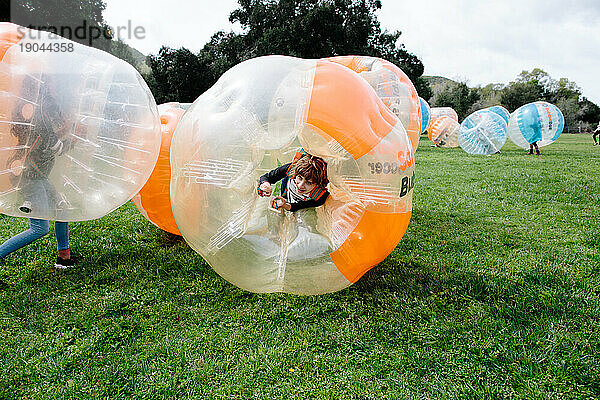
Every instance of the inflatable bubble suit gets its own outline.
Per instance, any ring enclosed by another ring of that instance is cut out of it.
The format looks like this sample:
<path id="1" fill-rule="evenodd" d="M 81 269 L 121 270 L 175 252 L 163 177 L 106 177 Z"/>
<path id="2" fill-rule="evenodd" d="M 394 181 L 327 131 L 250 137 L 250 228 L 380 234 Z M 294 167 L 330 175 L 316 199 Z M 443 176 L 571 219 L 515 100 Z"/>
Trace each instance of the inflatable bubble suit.
<path id="1" fill-rule="evenodd" d="M 0 212 L 8 215 L 65 221 L 87 220 L 101 217 L 123 204 L 139 191 L 149 176 L 157 159 L 160 143 L 160 126 L 155 102 L 145 82 L 133 67 L 107 53 L 81 45 L 49 33 L 26 29 L 13 24 L 1 23 L 0 28 L 0 137 Z M 56 51 L 33 51 L 51 47 Z"/>
<path id="2" fill-rule="evenodd" d="M 431 107 L 430 110 L 430 120 L 428 128 L 428 135 L 429 139 L 433 141 L 432 132 L 431 128 L 435 121 L 443 117 L 448 117 L 454 120 L 454 121 L 458 122 L 458 115 L 455 110 L 450 107 Z"/>
<path id="3" fill-rule="evenodd" d="M 177 225 L 186 241 L 224 278 L 241 288 L 255 292 L 285 292 L 299 294 L 316 294 L 337 291 L 354 283 L 368 270 L 380 262 L 394 249 L 407 228 L 411 213 L 414 176 L 413 148 L 402 123 L 381 101 L 367 82 L 350 69 L 326 60 L 309 60 L 280 56 L 268 56 L 248 60 L 227 71 L 216 84 L 195 101 L 179 122 L 171 146 L 171 200 Z M 269 209 L 270 198 L 257 196 L 258 177 L 280 165 L 290 162 L 300 148 L 327 161 L 329 196 L 323 206 L 282 213 Z"/>
<path id="4" fill-rule="evenodd" d="M 506 141 L 507 137 L 507 125 L 503 118 L 498 114 L 486 109 L 477 111 L 468 116 L 462 123 L 458 135 L 458 141 L 461 148 L 469 154 L 486 155 L 497 153 L 502 147 Z"/>
<path id="5" fill-rule="evenodd" d="M 418 94 L 411 80 L 398 66 L 384 59 L 366 56 L 339 56 L 326 59 L 345 66 L 356 72 L 371 85 L 379 97 L 401 121 L 407 132 L 414 150 L 417 149 L 421 131 L 421 108 Z"/>
<path id="6" fill-rule="evenodd" d="M 556 141 L 564 129 L 564 117 L 561 111 L 555 105 L 545 102 L 541 101 L 527 104 L 519 108 L 512 113 L 508 126 L 508 136 L 514 144 L 524 149 L 528 148 L 531 143 L 537 142 L 538 147 L 546 146 Z"/>
<path id="7" fill-rule="evenodd" d="M 510 117 L 510 113 L 506 108 L 502 106 L 496 105 L 497 106 L 492 106 L 487 108 L 487 110 L 491 111 L 497 114 L 502 117 L 505 121 L 507 125 L 508 125 Z"/>
<path id="8" fill-rule="evenodd" d="M 461 126 L 453 119 L 446 116 L 442 116 L 432 121 L 429 128 L 429 135 L 434 143 L 437 147 L 458 147 L 458 132 Z"/>
<path id="9" fill-rule="evenodd" d="M 432 121 L 443 116 L 447 116 L 458 122 L 458 115 L 455 110 L 450 107 L 432 107 L 430 110 L 430 120 Z"/>
<path id="10" fill-rule="evenodd" d="M 159 105 L 158 110 L 160 117 L 162 137 L 159 157 L 154 169 L 148 180 L 140 192 L 133 197 L 132 201 L 145 218 L 158 227 L 168 232 L 176 235 L 180 234 L 173 216 L 170 198 L 170 185 L 171 177 L 170 154 L 170 148 L 173 134 L 178 123 L 185 111 L 191 105 L 188 103 L 183 104 L 174 102 Z"/>
<path id="11" fill-rule="evenodd" d="M 421 133 L 424 133 L 428 128 L 430 121 L 430 107 L 428 103 L 423 98 L 419 97 L 422 113 L 422 126 Z"/>

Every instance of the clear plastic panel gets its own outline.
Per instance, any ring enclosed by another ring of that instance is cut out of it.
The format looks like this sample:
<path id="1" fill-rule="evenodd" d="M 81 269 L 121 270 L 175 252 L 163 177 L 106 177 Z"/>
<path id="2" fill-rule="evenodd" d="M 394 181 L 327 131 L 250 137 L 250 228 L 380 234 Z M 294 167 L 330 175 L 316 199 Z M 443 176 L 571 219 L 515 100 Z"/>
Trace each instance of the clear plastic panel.
<path id="1" fill-rule="evenodd" d="M 505 107 L 498 105 L 494 106 L 492 106 L 487 108 L 486 110 L 488 110 L 497 114 L 502 117 L 506 124 L 508 124 L 510 119 L 510 113 Z"/>
<path id="2" fill-rule="evenodd" d="M 477 111 L 468 116 L 461 124 L 458 136 L 459 145 L 469 154 L 489 155 L 499 152 L 506 141 L 507 137 L 507 125 L 504 119 L 498 114 L 486 109 Z"/>
<path id="3" fill-rule="evenodd" d="M 450 107 L 432 107 L 430 110 L 430 119 L 432 122 L 439 118 L 446 116 L 449 117 L 457 122 L 458 122 L 458 115 L 455 110 Z"/>

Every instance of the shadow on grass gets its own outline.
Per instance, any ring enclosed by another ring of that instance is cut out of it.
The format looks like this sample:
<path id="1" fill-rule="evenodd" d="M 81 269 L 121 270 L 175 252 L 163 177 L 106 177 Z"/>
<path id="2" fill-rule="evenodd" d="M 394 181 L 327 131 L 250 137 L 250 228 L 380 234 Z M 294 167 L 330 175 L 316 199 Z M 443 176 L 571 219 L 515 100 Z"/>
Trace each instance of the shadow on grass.
<path id="1" fill-rule="evenodd" d="M 513 250 L 527 247 L 526 239 L 501 222 L 483 221 L 473 217 L 444 213 L 430 213 L 416 210 L 406 236 L 394 251 L 380 264 L 368 272 L 355 284 L 346 290 L 323 297 L 328 302 L 340 305 L 354 303 L 363 305 L 374 314 L 383 307 L 391 307 L 400 297 L 402 307 L 409 307 L 408 301 L 422 303 L 434 313 L 459 313 L 475 305 L 486 309 L 493 314 L 518 324 L 529 324 L 538 318 L 570 312 L 577 314 L 583 300 L 568 297 L 569 290 L 561 290 L 559 295 L 548 290 L 562 286 L 572 288 L 573 283 L 547 276 L 555 272 L 550 269 L 535 269 L 533 265 L 511 265 L 516 270 L 509 274 L 505 273 L 501 260 L 510 260 Z M 295 304 L 299 307 L 314 302 L 315 296 L 297 298 L 290 295 L 259 295 L 246 292 L 222 280 L 202 258 L 186 245 L 182 238 L 157 229 L 144 232 L 142 236 L 128 244 L 126 237 L 117 237 L 111 242 L 105 243 L 102 236 L 92 236 L 80 246 L 86 250 L 77 268 L 65 272 L 46 268 L 28 268 L 14 286 L 0 283 L 0 290 L 17 293 L 23 289 L 28 292 L 35 292 L 38 300 L 52 297 L 53 293 L 74 291 L 82 292 L 99 289 L 126 293 L 141 288 L 162 287 L 162 299 L 169 294 L 175 296 L 186 287 L 194 286 L 194 295 L 188 300 L 218 302 L 215 297 L 228 303 L 247 306 L 251 303 Z"/>
<path id="2" fill-rule="evenodd" d="M 70 290 L 89 286 L 96 287 L 129 287 L 143 282 L 148 285 L 180 280 L 215 279 L 215 274 L 202 258 L 186 246 L 181 246 L 181 241 L 175 241 L 175 245 L 165 246 L 131 246 L 126 249 L 116 247 L 97 252 L 82 252 L 77 265 L 73 269 L 63 270 L 56 270 L 52 268 L 29 268 L 23 271 L 20 281 L 13 287 L 26 286 L 38 286 L 45 285 L 50 294 L 56 290 Z"/>
<path id="3" fill-rule="evenodd" d="M 386 299 L 405 298 L 407 303 L 424 305 L 435 314 L 442 315 L 449 313 L 459 315 L 473 307 L 481 309 L 493 319 L 501 319 L 514 326 L 525 327 L 538 324 L 542 321 L 553 320 L 565 321 L 586 318 L 593 318 L 588 309 L 590 301 L 598 303 L 598 299 L 590 298 L 591 294 L 582 296 L 582 291 L 573 291 L 573 282 L 558 282 L 554 285 L 548 285 L 550 271 L 523 272 L 508 276 L 495 273 L 484 269 L 454 269 L 436 273 L 428 266 L 413 262 L 403 263 L 383 263 L 382 268 L 371 270 L 349 290 L 355 290 L 368 298 L 376 310 L 393 304 Z"/>
<path id="4" fill-rule="evenodd" d="M 173 234 L 169 232 L 162 230 L 158 230 L 157 237 L 157 244 L 161 247 L 166 248 L 174 247 L 186 242 L 182 236 Z"/>
<path id="5" fill-rule="evenodd" d="M 369 271 L 350 289 L 369 296 L 373 300 L 374 294 L 381 299 L 403 297 L 414 302 L 422 302 L 438 312 L 462 312 L 473 306 L 485 308 L 488 313 L 516 325 L 529 325 L 545 318 L 573 319 L 582 316 L 582 310 L 588 310 L 589 297 L 590 291 L 584 282 L 569 274 L 559 262 L 548 261 L 546 255 L 536 255 L 535 251 L 529 252 L 529 238 L 513 231 L 501 222 L 482 221 L 474 218 L 445 214 L 416 213 L 411 226 L 413 230 L 382 263 Z M 524 253 L 520 258 L 514 255 Z"/>

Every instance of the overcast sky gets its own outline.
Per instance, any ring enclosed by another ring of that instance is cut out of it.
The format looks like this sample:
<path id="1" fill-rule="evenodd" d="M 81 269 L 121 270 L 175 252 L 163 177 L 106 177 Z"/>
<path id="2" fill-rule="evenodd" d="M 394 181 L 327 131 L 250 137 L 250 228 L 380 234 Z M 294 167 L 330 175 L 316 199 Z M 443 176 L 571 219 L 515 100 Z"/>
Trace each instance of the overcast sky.
<path id="1" fill-rule="evenodd" d="M 509 83 L 522 71 L 540 67 L 556 79 L 564 77 L 578 84 L 586 97 L 600 106 L 600 0 L 509 0 L 493 1 L 471 0 L 382 0 L 383 7 L 377 15 L 383 29 L 403 31 L 400 40 L 408 51 L 418 56 L 425 66 L 425 75 L 437 75 L 465 81 L 471 86 L 493 83 Z M 146 54 L 157 53 L 162 44 L 176 48 L 183 47 L 196 51 L 200 50 L 213 33 L 219 30 L 241 30 L 228 21 L 229 13 L 237 7 L 237 0 L 212 0 L 180 1 L 167 3 L 163 0 L 106 0 L 107 6 L 104 16 L 108 24 L 114 27 L 125 26 L 130 22 L 133 27 L 142 26 L 145 30 L 145 38 L 141 40 L 128 39 L 124 29 L 121 35 L 125 41 Z"/>

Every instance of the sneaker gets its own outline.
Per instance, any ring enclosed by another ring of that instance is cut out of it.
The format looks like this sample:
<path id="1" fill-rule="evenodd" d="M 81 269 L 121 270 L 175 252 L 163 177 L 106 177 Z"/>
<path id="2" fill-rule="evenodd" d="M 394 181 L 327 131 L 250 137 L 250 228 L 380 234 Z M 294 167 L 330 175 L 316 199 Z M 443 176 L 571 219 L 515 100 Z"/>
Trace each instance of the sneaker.
<path id="1" fill-rule="evenodd" d="M 533 153 L 533 151 L 529 151 L 525 154 L 528 155 L 532 155 Z"/>
<path id="2" fill-rule="evenodd" d="M 30 201 L 25 201 L 19 208 L 20 211 L 24 213 L 30 213 L 32 205 Z"/>
<path id="3" fill-rule="evenodd" d="M 536 155 L 541 155 L 541 152 L 538 150 L 536 150 Z"/>
<path id="4" fill-rule="evenodd" d="M 57 260 L 54 266 L 55 268 L 60 269 L 66 269 L 71 268 L 78 262 L 72 257 L 68 259 L 64 259 L 60 257 L 57 257 Z"/>

